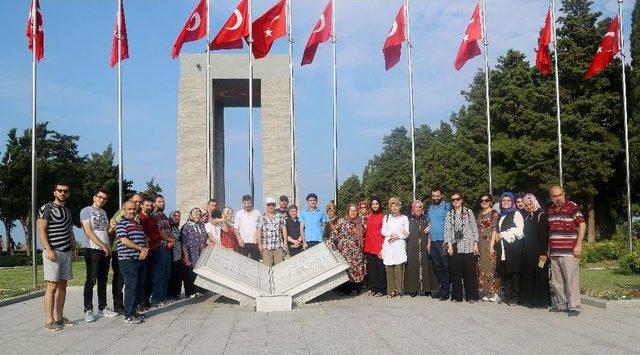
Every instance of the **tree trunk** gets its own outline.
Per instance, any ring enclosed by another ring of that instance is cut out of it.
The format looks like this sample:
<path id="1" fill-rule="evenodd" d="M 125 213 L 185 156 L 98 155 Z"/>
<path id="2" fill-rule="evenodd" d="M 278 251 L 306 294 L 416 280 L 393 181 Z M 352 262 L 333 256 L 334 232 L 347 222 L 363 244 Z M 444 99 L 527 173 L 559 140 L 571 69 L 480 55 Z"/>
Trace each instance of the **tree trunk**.
<path id="1" fill-rule="evenodd" d="M 588 215 L 587 218 L 587 241 L 591 243 L 591 242 L 595 242 L 596 226 L 594 205 L 594 201 L 593 197 L 590 197 L 587 206 Z"/>
<path id="2" fill-rule="evenodd" d="M 6 243 L 3 245 L 5 245 L 8 252 L 8 255 L 12 255 L 12 251 L 10 245 L 12 227 L 11 224 L 5 224 L 6 239 Z"/>
<path id="3" fill-rule="evenodd" d="M 31 242 L 32 240 L 31 235 L 30 214 L 30 213 L 20 219 L 20 221 L 24 231 L 25 238 L 26 254 L 31 257 L 32 246 L 31 248 Z"/>

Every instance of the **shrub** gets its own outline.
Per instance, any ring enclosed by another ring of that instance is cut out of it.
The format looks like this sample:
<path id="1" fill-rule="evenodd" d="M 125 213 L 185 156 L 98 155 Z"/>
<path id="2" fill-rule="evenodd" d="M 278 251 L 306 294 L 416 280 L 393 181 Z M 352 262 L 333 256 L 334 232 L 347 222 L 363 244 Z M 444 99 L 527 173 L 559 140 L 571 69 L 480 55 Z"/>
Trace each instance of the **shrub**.
<path id="1" fill-rule="evenodd" d="M 583 243 L 581 259 L 581 262 L 586 263 L 591 263 L 612 260 L 617 260 L 627 252 L 627 245 L 621 241 L 602 241 L 604 242 Z"/>
<path id="2" fill-rule="evenodd" d="M 619 272 L 626 275 L 635 275 L 640 274 L 640 252 L 636 252 L 628 253 L 621 257 L 618 262 L 620 267 Z"/>
<path id="3" fill-rule="evenodd" d="M 32 266 L 32 257 L 22 254 L 15 254 L 17 255 L 5 256 L 0 257 L 0 267 L 6 267 L 27 266 Z M 40 266 L 42 263 L 42 257 L 40 252 L 35 259 Z"/>

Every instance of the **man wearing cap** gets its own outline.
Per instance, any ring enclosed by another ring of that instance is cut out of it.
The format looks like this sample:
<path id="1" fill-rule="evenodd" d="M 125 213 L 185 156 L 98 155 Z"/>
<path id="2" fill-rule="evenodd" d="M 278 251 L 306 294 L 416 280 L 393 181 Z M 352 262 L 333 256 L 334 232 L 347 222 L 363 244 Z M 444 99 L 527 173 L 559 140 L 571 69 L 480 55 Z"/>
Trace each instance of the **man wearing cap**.
<path id="1" fill-rule="evenodd" d="M 289 207 L 288 209 L 289 200 L 288 196 L 284 195 L 281 195 L 279 199 L 279 206 L 276 210 L 276 212 L 280 213 L 285 219 L 290 216 L 289 215 Z"/>
<path id="2" fill-rule="evenodd" d="M 256 233 L 256 238 L 260 252 L 261 252 L 263 261 L 266 266 L 270 267 L 284 260 L 284 252 L 287 248 L 285 237 L 286 235 L 286 224 L 285 217 L 276 210 L 276 200 L 269 196 L 266 200 L 266 213 L 260 217 L 257 224 Z"/>

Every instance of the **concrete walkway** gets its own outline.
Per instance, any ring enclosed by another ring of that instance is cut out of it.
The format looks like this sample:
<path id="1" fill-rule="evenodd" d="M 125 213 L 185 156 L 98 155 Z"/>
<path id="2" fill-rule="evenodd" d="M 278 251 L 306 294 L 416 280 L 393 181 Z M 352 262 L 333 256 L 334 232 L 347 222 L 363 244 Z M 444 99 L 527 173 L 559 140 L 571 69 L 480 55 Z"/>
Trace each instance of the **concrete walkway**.
<path id="1" fill-rule="evenodd" d="M 488 303 L 475 304 L 443 302 L 424 297 L 395 299 L 373 298 L 364 295 L 346 299 L 327 294 L 314 303 L 283 313 L 258 313 L 216 296 L 186 300 L 150 311 L 144 324 L 127 326 L 121 318 L 104 318 L 89 324 L 82 322 L 82 292 L 80 288 L 71 288 L 68 294 L 66 316 L 79 321 L 78 325 L 52 334 L 43 329 L 42 298 L 0 308 L 0 354 L 109 353 L 120 354 L 197 353 L 218 354 L 227 353 L 356 354 L 369 353 L 390 354 L 461 353 L 581 353 L 616 354 L 640 352 L 640 309 L 608 310 L 585 306 L 579 318 L 569 318 L 564 314 L 552 314 L 545 311 Z"/>

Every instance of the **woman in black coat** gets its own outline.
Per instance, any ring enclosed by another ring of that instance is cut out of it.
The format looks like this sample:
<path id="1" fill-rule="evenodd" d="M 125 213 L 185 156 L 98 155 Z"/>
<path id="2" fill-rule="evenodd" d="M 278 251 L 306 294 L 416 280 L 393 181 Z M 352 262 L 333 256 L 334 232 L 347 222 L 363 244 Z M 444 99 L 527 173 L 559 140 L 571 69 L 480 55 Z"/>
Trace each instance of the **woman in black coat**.
<path id="1" fill-rule="evenodd" d="M 550 297 L 548 250 L 548 227 L 547 216 L 540 206 L 535 196 L 531 194 L 527 194 L 523 199 L 526 212 L 524 220 L 524 230 L 522 264 L 520 275 L 520 291 L 519 298 L 520 304 L 530 307 L 537 307 L 546 308 L 551 304 Z"/>
<path id="2" fill-rule="evenodd" d="M 504 294 L 504 302 L 510 305 L 517 304 L 520 286 L 520 273 L 522 261 L 522 257 L 524 230 L 524 222 L 522 214 L 516 208 L 514 195 L 510 192 L 506 192 L 501 196 L 500 205 L 500 218 L 497 226 L 490 243 L 490 251 L 492 255 L 497 255 L 496 273 L 501 277 Z"/>

